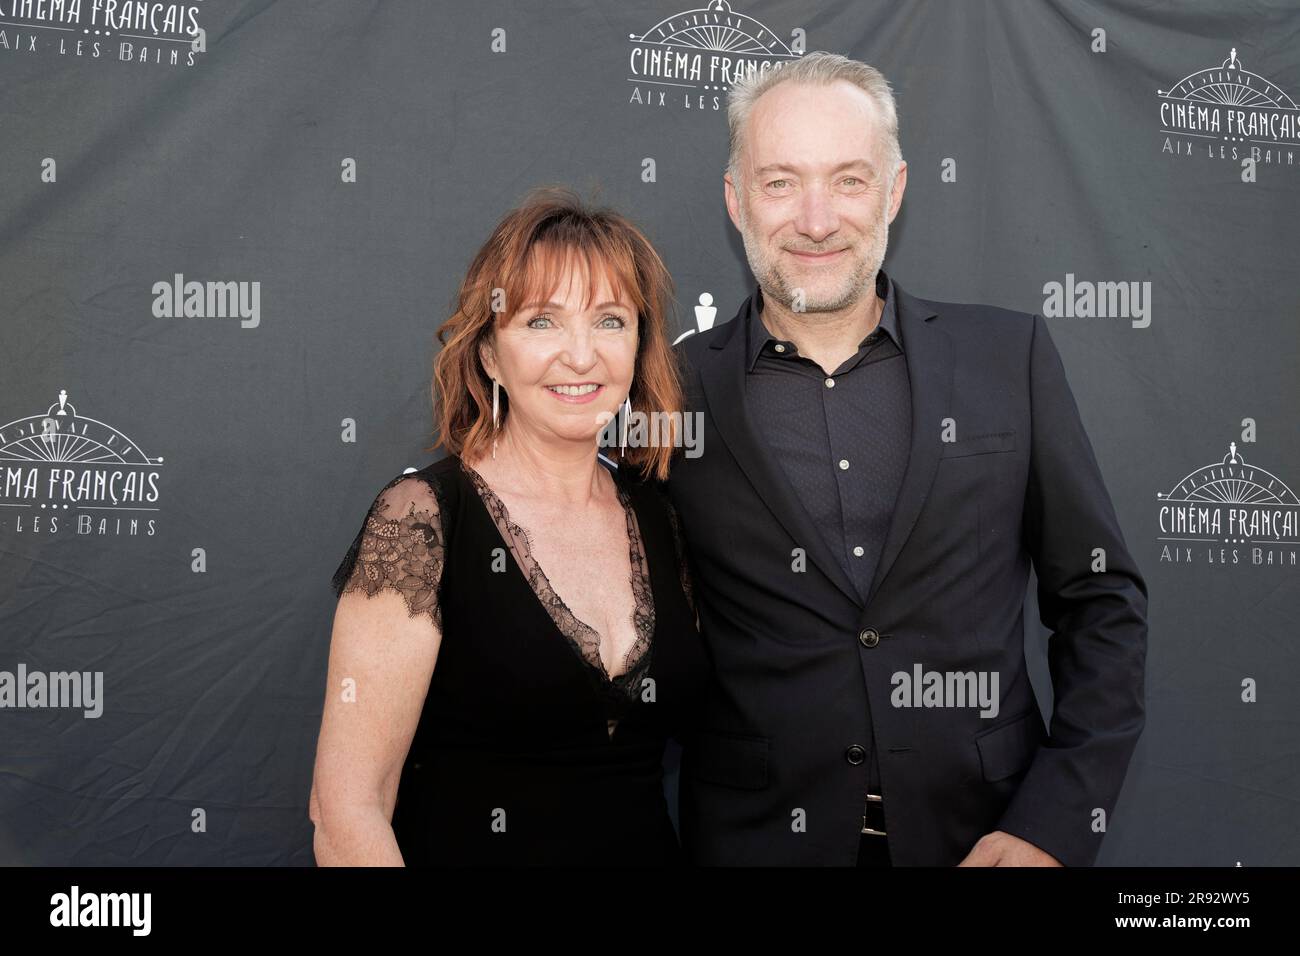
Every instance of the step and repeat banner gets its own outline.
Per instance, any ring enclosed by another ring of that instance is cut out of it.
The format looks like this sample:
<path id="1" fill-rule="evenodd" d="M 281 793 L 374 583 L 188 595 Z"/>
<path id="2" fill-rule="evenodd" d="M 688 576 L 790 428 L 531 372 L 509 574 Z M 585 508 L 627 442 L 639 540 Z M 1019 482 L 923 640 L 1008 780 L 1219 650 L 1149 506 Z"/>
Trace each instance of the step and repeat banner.
<path id="1" fill-rule="evenodd" d="M 884 267 L 909 293 L 936 300 L 987 303 L 1043 315 L 1059 349 L 1129 545 L 1151 591 L 1146 723 L 1098 863 L 1245 866 L 1300 864 L 1300 703 L 1300 407 L 1296 368 L 1300 342 L 1300 8 L 1298 4 L 796 0 L 473 2 L 255 0 L 0 2 L 0 710 L 0 864 L 312 865 L 308 801 L 335 598 L 328 585 L 374 493 L 388 477 L 433 461 L 430 371 L 439 326 L 472 256 L 499 218 L 533 186 L 564 183 L 631 216 L 658 247 L 677 285 L 676 335 L 731 317 L 752 286 L 742 243 L 723 206 L 727 88 L 742 71 L 776 69 L 816 49 L 838 52 L 878 67 L 896 92 L 908 186 Z M 1052 701 L 1044 628 L 1027 613 L 1027 653 L 1044 706 Z"/>

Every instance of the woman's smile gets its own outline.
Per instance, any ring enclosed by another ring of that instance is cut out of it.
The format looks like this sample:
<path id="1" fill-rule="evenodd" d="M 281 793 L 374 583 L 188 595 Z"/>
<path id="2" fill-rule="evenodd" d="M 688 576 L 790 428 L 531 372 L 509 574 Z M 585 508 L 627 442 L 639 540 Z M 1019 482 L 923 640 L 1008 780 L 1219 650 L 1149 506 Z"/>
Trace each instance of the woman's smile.
<path id="1" fill-rule="evenodd" d="M 584 404 L 595 400 L 604 390 L 604 385 L 593 382 L 547 385 L 543 387 L 559 400 L 569 403 Z"/>

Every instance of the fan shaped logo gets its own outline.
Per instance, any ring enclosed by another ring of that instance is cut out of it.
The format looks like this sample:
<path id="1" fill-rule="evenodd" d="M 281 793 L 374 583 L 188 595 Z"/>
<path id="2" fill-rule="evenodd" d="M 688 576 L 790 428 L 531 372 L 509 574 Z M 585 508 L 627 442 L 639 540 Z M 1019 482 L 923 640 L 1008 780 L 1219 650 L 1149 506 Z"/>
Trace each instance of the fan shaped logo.
<path id="1" fill-rule="evenodd" d="M 1220 65 L 1197 70 L 1165 89 L 1158 90 L 1160 129 L 1164 136 L 1162 152 L 1174 156 L 1204 155 L 1210 158 L 1239 161 L 1250 157 L 1258 164 L 1300 167 L 1300 111 L 1290 96 L 1271 81 L 1244 68 L 1234 46 Z"/>
<path id="2" fill-rule="evenodd" d="M 96 0 L 84 4 L 78 0 L 51 3 L 46 0 L 0 0 L 0 52 L 36 55 L 112 60 L 124 63 L 176 66 L 194 66 L 199 55 L 206 53 L 206 32 L 198 23 L 199 6 L 193 3 Z"/>
<path id="3" fill-rule="evenodd" d="M 0 529 L 18 534 L 120 536 L 155 535 L 159 498 L 159 475 L 164 459 L 145 454 L 136 443 L 117 428 L 78 413 L 66 390 L 59 391 L 58 400 L 43 412 L 0 425 Z"/>
<path id="4" fill-rule="evenodd" d="M 1174 484 L 1170 491 L 1157 493 L 1160 562 L 1176 564 L 1245 565 L 1260 567 L 1297 567 L 1300 544 L 1300 504 L 1295 493 L 1280 479 L 1266 470 L 1246 461 L 1235 442 L 1230 442 L 1227 453 L 1221 460 L 1196 469 Z"/>
<path id="5" fill-rule="evenodd" d="M 713 112 L 723 109 L 724 95 L 734 80 L 750 73 L 774 70 L 801 56 L 807 46 L 803 30 L 795 28 L 788 43 L 755 18 L 735 11 L 727 0 L 713 0 L 699 9 L 689 9 L 665 18 L 640 34 L 629 34 L 629 82 L 633 86 L 627 102 L 632 105 Z"/>

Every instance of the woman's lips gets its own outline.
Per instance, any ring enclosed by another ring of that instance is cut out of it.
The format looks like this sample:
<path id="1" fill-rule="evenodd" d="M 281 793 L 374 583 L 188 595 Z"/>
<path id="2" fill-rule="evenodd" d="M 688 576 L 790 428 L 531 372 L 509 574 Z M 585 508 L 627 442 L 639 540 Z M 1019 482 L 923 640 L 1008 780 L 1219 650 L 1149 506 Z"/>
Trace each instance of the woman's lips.
<path id="1" fill-rule="evenodd" d="M 573 395 L 565 394 L 558 392 L 547 386 L 544 386 L 545 390 L 555 398 L 564 402 L 574 404 L 584 404 L 594 400 L 603 393 L 605 386 L 599 384 L 596 388 L 583 394 Z"/>

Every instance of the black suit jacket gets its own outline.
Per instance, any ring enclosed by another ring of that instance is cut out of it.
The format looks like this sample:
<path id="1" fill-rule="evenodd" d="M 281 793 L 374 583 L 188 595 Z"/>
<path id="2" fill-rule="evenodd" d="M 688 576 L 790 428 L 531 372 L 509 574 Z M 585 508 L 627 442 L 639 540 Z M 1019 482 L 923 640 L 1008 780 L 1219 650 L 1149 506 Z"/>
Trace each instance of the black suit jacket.
<path id="1" fill-rule="evenodd" d="M 853 865 L 858 850 L 868 772 L 861 755 L 869 712 L 881 775 L 888 846 L 895 865 L 953 865 L 986 833 L 999 829 L 1028 840 L 1067 865 L 1093 864 L 1143 724 L 1147 591 L 1124 540 L 1055 347 L 1042 317 L 988 306 L 932 302 L 913 297 L 894 284 L 913 408 L 909 462 L 874 580 L 865 604 L 813 526 L 778 462 L 768 458 L 744 401 L 745 302 L 735 319 L 681 342 L 688 410 L 703 412 L 703 447 L 699 458 L 676 457 L 668 485 L 688 545 L 706 646 L 716 673 L 699 731 L 683 751 L 680 819 L 685 850 L 699 864 Z M 1000 709 L 996 717 L 981 717 L 978 707 L 900 707 L 891 702 L 896 672 L 912 673 L 922 671 L 998 673 Z M 1048 653 L 1055 702 L 1048 733 L 1026 671 L 1023 612 L 1031 560 L 1038 576 L 1039 617 L 1052 631 Z M 804 549 L 807 570 L 798 571 L 797 549 Z"/>

